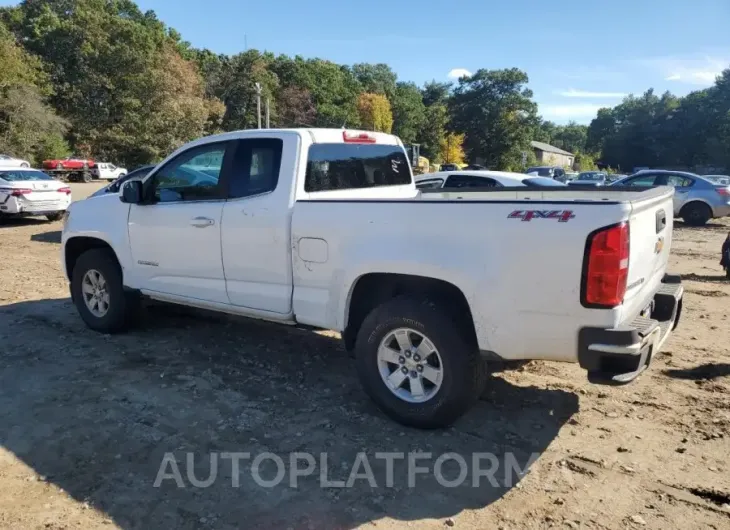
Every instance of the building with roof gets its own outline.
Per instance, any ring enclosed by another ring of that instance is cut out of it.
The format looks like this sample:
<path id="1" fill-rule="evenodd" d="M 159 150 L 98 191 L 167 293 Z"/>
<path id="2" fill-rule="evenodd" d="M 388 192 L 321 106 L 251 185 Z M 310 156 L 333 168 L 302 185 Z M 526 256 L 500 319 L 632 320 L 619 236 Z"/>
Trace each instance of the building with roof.
<path id="1" fill-rule="evenodd" d="M 538 163 L 542 165 L 558 166 L 563 167 L 568 167 L 572 168 L 575 160 L 575 155 L 571 153 L 546 143 L 536 141 L 532 141 L 531 146 L 535 154 Z"/>

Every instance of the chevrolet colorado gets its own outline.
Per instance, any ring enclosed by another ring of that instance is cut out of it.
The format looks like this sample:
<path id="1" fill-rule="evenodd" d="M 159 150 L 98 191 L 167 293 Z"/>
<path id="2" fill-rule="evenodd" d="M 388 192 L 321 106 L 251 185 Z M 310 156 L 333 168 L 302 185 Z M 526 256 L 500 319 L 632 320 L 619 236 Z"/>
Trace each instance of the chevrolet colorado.
<path id="1" fill-rule="evenodd" d="M 472 192 L 464 189 L 417 190 L 401 140 L 383 133 L 325 129 L 263 130 L 233 132 L 200 139 L 182 147 L 143 177 L 125 182 L 118 193 L 105 194 L 72 204 L 62 235 L 62 262 L 78 312 L 89 328 L 110 334 L 127 328 L 143 297 L 288 324 L 299 324 L 340 331 L 347 348 L 355 351 L 357 369 L 365 391 L 386 414 L 404 424 L 427 428 L 448 425 L 464 413 L 483 391 L 488 359 L 517 360 L 539 359 L 580 363 L 592 382 L 615 384 L 630 382 L 642 372 L 679 320 L 683 290 L 679 277 L 666 274 L 673 224 L 671 187 L 644 190 L 505 187 Z"/>

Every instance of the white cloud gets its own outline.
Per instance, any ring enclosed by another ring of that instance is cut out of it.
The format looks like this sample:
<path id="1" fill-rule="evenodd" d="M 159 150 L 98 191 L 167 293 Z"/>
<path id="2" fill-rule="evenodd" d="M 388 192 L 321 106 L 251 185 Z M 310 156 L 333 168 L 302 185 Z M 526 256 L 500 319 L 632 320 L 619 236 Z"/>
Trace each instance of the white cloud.
<path id="1" fill-rule="evenodd" d="M 546 119 L 564 121 L 568 120 L 585 121 L 589 121 L 596 116 L 598 110 L 608 105 L 591 104 L 587 104 L 547 105 L 539 105 L 539 113 Z"/>
<path id="2" fill-rule="evenodd" d="M 622 98 L 626 96 L 626 93 L 618 92 L 596 92 L 592 91 L 578 90 L 571 88 L 571 89 L 555 92 L 556 94 L 564 97 L 575 98 Z"/>
<path id="3" fill-rule="evenodd" d="M 451 70 L 448 74 L 448 78 L 454 79 L 458 79 L 462 77 L 471 77 L 472 73 L 466 69 L 462 68 L 456 68 Z"/>
<path id="4" fill-rule="evenodd" d="M 730 65 L 730 57 L 695 56 L 661 57 L 646 59 L 639 62 L 661 73 L 666 81 L 672 81 L 702 86 L 708 86 L 714 83 L 717 76 Z"/>

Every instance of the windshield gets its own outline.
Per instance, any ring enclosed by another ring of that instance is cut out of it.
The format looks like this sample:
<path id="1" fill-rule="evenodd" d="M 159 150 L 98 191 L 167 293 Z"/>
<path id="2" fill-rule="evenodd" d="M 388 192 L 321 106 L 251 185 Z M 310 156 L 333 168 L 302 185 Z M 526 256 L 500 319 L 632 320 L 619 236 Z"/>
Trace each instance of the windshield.
<path id="1" fill-rule="evenodd" d="M 597 172 L 586 172 L 579 175 L 577 180 L 588 181 L 600 181 L 604 180 L 607 176 L 603 173 Z"/>
<path id="2" fill-rule="evenodd" d="M 550 178 L 538 177 L 531 177 L 533 178 L 528 178 L 522 181 L 524 184 L 529 186 L 544 187 L 566 187 L 563 183 Z"/>
<path id="3" fill-rule="evenodd" d="M 27 181 L 49 181 L 54 179 L 41 171 L 4 171 L 0 173 L 0 178 L 8 182 Z"/>
<path id="4" fill-rule="evenodd" d="M 528 169 L 526 172 L 528 174 L 534 173 L 541 177 L 552 177 L 553 171 L 552 173 L 552 168 L 548 167 L 533 167 Z"/>

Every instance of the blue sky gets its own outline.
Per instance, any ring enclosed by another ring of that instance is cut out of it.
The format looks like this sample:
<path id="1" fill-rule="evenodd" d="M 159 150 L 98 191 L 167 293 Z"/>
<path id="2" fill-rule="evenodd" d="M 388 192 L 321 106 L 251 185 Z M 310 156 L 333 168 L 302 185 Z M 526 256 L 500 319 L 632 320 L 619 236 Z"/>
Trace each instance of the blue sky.
<path id="1" fill-rule="evenodd" d="M 640 93 L 649 87 L 682 95 L 713 84 L 715 75 L 730 65 L 730 0 L 359 0 L 316 0 L 308 3 L 295 0 L 137 0 L 141 10 L 153 9 L 161 20 L 180 31 L 194 46 L 230 54 L 249 48 L 308 57 L 321 57 L 341 63 L 382 62 L 389 64 L 401 79 L 421 83 L 433 79 L 445 81 L 461 70 L 472 72 L 480 68 L 518 67 L 526 71 L 543 117 L 562 123 L 572 120 L 588 124 L 599 107 L 617 104 L 626 93 Z"/>

